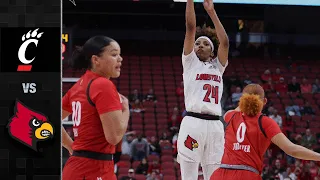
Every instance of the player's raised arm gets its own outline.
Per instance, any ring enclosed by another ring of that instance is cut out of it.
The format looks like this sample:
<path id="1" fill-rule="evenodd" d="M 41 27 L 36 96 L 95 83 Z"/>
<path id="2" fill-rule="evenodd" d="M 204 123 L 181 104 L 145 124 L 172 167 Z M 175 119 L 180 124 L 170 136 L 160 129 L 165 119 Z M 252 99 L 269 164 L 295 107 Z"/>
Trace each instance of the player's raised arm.
<path id="1" fill-rule="evenodd" d="M 309 160 L 320 161 L 320 154 L 299 145 L 297 145 L 291 142 L 283 133 L 279 133 L 272 138 L 271 141 L 284 151 L 287 154 L 293 157 L 300 159 Z"/>
<path id="2" fill-rule="evenodd" d="M 194 8 L 194 4 L 193 0 L 187 0 L 185 16 L 186 22 L 186 31 L 184 43 L 184 55 L 188 55 L 193 51 L 195 39 L 196 31 L 196 17 Z"/>
<path id="3" fill-rule="evenodd" d="M 218 58 L 219 60 L 222 65 L 225 66 L 228 60 L 229 46 L 229 40 L 226 32 L 221 22 L 220 21 L 214 8 L 213 1 L 214 0 L 204 0 L 203 4 L 205 9 L 213 22 L 219 42 L 218 53 L 217 52 Z"/>

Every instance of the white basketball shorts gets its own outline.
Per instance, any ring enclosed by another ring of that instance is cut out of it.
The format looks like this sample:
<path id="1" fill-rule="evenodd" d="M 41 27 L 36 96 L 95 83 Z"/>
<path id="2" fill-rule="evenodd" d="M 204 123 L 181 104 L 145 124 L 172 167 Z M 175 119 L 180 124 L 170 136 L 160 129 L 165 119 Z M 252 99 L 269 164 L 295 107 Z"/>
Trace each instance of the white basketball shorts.
<path id="1" fill-rule="evenodd" d="M 223 155 L 224 149 L 224 141 L 225 143 L 224 134 L 224 128 L 223 123 L 219 120 L 205 120 L 189 116 L 185 116 L 182 121 L 179 132 L 177 145 L 178 151 L 178 155 L 177 159 L 179 163 L 182 160 L 189 162 L 196 162 L 201 163 L 201 167 L 210 164 L 220 164 Z"/>

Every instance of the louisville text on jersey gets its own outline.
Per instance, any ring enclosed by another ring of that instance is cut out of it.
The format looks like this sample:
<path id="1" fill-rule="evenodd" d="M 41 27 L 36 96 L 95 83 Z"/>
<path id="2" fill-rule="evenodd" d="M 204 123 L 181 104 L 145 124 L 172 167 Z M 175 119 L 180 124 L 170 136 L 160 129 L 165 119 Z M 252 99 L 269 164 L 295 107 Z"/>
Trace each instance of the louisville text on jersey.
<path id="1" fill-rule="evenodd" d="M 210 80 L 215 81 L 220 83 L 222 78 L 221 77 L 221 76 L 210 74 L 197 74 L 196 79 L 197 80 Z"/>

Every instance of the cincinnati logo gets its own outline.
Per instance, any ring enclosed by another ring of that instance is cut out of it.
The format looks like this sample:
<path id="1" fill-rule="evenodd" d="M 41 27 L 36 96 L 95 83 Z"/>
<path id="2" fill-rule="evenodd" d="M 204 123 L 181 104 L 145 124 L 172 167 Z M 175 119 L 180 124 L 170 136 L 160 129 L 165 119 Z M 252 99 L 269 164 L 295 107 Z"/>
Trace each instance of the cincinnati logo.
<path id="1" fill-rule="evenodd" d="M 37 146 L 37 141 L 44 141 L 52 138 L 54 134 L 54 130 L 52 124 L 49 122 L 47 117 L 41 113 L 33 110 L 24 105 L 17 99 L 16 102 L 14 114 L 11 118 L 7 127 L 9 133 L 12 138 L 27 146 L 36 151 L 38 151 Z"/>
<path id="2" fill-rule="evenodd" d="M 32 43 L 34 43 L 36 47 L 37 47 L 39 40 L 43 34 L 43 31 L 42 33 L 38 33 L 39 28 L 32 31 L 30 29 L 30 31 L 22 36 L 22 42 L 23 42 L 19 49 L 18 53 L 18 57 L 21 63 L 25 64 L 23 65 L 19 65 L 17 69 L 17 71 L 31 71 L 32 67 L 31 63 L 35 60 L 35 57 L 34 57 L 30 60 L 26 59 L 25 55 L 26 53 L 27 47 Z"/>

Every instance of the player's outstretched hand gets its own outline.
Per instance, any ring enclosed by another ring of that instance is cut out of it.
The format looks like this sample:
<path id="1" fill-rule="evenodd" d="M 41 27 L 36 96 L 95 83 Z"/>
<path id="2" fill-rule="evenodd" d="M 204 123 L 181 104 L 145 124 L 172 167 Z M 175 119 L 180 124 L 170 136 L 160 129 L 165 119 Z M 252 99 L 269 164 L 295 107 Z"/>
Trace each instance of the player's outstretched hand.
<path id="1" fill-rule="evenodd" d="M 68 150 L 70 157 L 73 153 L 73 151 L 71 147 L 69 150 L 68 148 Z"/>
<path id="2" fill-rule="evenodd" d="M 207 12 L 215 10 L 214 9 L 214 7 L 213 0 L 204 0 L 203 5 L 205 9 Z"/>
<path id="3" fill-rule="evenodd" d="M 129 108 L 129 102 L 127 98 L 121 94 L 120 94 L 122 102 L 122 110 L 128 110 Z"/>

